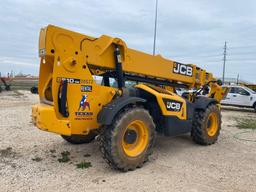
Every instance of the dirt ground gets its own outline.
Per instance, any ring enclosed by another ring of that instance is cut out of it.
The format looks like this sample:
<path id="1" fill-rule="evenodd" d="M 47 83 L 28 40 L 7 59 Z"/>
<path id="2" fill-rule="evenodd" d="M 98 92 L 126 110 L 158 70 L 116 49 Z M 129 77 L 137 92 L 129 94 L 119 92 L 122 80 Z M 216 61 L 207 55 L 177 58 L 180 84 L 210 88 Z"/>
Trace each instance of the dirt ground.
<path id="1" fill-rule="evenodd" d="M 217 143 L 207 147 L 194 144 L 188 135 L 173 138 L 158 136 L 154 152 L 149 161 L 141 168 L 131 172 L 123 173 L 111 170 L 101 157 L 97 141 L 83 145 L 72 145 L 67 143 L 59 136 L 54 134 L 41 131 L 34 127 L 31 122 L 31 105 L 38 102 L 38 96 L 30 94 L 29 92 L 6 92 L 0 93 L 0 187 L 0 191 L 73 191 L 167 191 L 205 192 L 212 191 L 244 191 L 256 192 L 256 131 L 245 132 L 245 131 L 237 128 L 235 118 L 250 117 L 254 118 L 256 114 L 250 110 L 238 110 L 234 108 L 226 108 L 222 111 L 223 121 L 221 134 Z M 70 152 L 70 161 L 66 163 L 57 161 L 59 160 L 63 151 Z M 75 165 L 83 161 L 91 162 L 92 167 L 85 169 L 78 169 Z"/>

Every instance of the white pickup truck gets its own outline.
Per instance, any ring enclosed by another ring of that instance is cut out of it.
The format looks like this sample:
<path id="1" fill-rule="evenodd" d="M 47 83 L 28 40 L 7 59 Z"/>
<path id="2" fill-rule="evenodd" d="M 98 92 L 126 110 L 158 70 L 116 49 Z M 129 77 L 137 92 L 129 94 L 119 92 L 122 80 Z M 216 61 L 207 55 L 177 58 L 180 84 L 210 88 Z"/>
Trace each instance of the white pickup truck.
<path id="1" fill-rule="evenodd" d="M 229 86 L 225 86 L 230 88 L 230 90 L 226 97 L 221 102 L 221 104 L 225 105 L 229 105 L 241 107 L 245 107 L 254 108 L 255 113 L 256 111 L 256 92 L 252 90 L 249 88 L 242 86 L 231 85 Z"/>

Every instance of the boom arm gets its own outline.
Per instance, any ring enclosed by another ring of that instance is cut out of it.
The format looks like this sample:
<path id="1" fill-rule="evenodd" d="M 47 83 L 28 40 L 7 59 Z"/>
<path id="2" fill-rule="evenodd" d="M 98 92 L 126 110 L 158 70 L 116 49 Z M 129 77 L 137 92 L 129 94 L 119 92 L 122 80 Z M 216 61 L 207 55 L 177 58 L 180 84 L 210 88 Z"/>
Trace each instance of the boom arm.
<path id="1" fill-rule="evenodd" d="M 41 30 L 40 41 L 40 55 L 42 58 L 49 57 L 53 57 L 66 66 L 70 71 L 75 70 L 76 66 L 81 64 L 77 60 L 82 59 L 83 63 L 87 65 L 93 75 L 100 75 L 107 72 L 110 75 L 116 75 L 117 63 L 121 65 L 121 71 L 118 71 L 127 79 L 137 80 L 152 82 L 157 82 L 160 84 L 167 85 L 184 86 L 190 88 L 197 88 L 214 79 L 213 78 L 212 74 L 192 64 L 187 65 L 163 58 L 161 55 L 154 56 L 135 50 L 131 49 L 126 46 L 125 42 L 120 39 L 111 37 L 104 35 L 98 38 L 94 38 L 57 27 L 49 25 L 48 27 Z M 82 54 L 82 58 L 78 58 L 77 53 Z M 118 55 L 113 56 L 113 52 L 118 52 Z"/>

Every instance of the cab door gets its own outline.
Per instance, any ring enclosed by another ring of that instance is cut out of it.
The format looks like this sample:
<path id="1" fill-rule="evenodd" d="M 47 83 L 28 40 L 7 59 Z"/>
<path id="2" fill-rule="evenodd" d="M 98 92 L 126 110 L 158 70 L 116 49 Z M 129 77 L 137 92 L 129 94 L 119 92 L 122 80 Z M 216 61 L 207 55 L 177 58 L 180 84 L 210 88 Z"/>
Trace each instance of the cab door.
<path id="1" fill-rule="evenodd" d="M 235 99 L 236 105 L 245 106 L 250 106 L 251 96 L 249 92 L 243 88 L 241 87 L 237 87 L 236 89 L 237 95 Z"/>
<path id="2" fill-rule="evenodd" d="M 230 91 L 229 92 L 225 98 L 225 100 L 224 98 L 221 102 L 222 104 L 235 105 L 236 101 L 237 94 L 236 93 L 236 87 L 230 87 Z"/>

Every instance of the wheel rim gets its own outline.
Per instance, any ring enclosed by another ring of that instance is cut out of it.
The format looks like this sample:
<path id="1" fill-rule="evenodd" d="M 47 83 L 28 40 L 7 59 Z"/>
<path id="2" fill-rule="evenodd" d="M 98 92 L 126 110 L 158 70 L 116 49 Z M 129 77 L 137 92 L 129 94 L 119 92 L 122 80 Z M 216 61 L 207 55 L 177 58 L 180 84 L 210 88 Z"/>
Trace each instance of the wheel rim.
<path id="1" fill-rule="evenodd" d="M 139 155 L 144 152 L 144 151 L 147 147 L 149 138 L 148 128 L 143 121 L 137 120 L 133 121 L 126 127 L 126 128 L 123 135 L 122 142 L 122 146 L 124 151 L 127 156 L 131 157 L 135 157 Z"/>
<path id="2" fill-rule="evenodd" d="M 216 133 L 218 129 L 218 118 L 215 112 L 214 114 L 213 111 L 209 116 L 207 122 L 207 132 L 209 136 L 214 136 Z"/>

